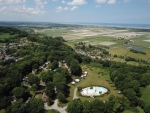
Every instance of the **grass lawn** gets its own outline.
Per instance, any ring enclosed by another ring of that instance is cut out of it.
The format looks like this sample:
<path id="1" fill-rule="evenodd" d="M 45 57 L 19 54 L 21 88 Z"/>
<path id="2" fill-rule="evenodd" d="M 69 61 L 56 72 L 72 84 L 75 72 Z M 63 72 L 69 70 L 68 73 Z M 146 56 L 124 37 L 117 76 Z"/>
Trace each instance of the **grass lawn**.
<path id="1" fill-rule="evenodd" d="M 149 85 L 145 88 L 141 88 L 142 96 L 141 98 L 147 103 L 145 104 L 150 104 L 150 85 Z"/>
<path id="2" fill-rule="evenodd" d="M 113 85 L 110 81 L 109 83 L 110 79 L 110 78 L 107 71 L 103 69 L 96 67 L 90 66 L 90 65 L 88 66 L 84 65 L 83 67 L 82 65 L 83 71 L 87 70 L 88 74 L 87 77 L 78 83 L 74 84 L 76 85 L 69 84 L 70 88 L 70 96 L 66 99 L 69 101 L 73 99 L 73 97 L 74 89 L 79 86 L 84 87 L 86 87 L 92 85 L 98 85 L 103 86 L 109 89 L 110 91 L 110 93 L 108 94 L 106 94 L 102 97 L 96 97 L 96 99 L 104 100 L 108 100 L 109 96 L 112 95 L 118 96 L 120 97 L 124 95 L 118 94 L 118 91 L 114 85 L 114 83 Z M 91 101 L 95 99 L 95 98 L 84 97 L 80 96 L 77 94 L 80 98 L 83 101 L 87 100 L 91 100 Z"/>
<path id="3" fill-rule="evenodd" d="M 7 34 L 0 34 L 0 40 L 2 38 L 6 38 L 10 37 L 10 35 L 6 33 Z"/>

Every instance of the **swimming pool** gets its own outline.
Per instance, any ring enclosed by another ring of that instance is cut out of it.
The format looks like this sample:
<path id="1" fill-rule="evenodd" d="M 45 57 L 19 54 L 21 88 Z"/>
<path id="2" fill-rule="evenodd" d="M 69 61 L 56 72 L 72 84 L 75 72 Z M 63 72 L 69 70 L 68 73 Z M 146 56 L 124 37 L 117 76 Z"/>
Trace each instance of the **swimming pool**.
<path id="1" fill-rule="evenodd" d="M 91 89 L 91 87 L 87 87 L 83 89 L 82 88 L 81 94 L 84 96 L 98 96 L 103 94 L 109 91 L 106 89 L 107 88 L 97 86 L 93 86 Z"/>

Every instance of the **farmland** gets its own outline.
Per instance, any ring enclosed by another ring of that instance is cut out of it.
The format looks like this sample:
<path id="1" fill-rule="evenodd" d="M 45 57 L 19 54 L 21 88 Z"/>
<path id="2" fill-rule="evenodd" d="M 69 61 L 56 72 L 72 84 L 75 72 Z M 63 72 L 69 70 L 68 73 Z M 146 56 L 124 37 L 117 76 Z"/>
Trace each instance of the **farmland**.
<path id="1" fill-rule="evenodd" d="M 137 32 L 136 29 L 122 28 L 105 27 L 87 26 L 81 26 L 79 27 L 65 28 L 41 29 L 34 29 L 35 33 L 42 34 L 55 37 L 56 36 L 61 36 L 67 41 L 66 44 L 67 44 L 74 48 L 77 43 L 82 42 L 86 43 L 86 45 L 101 46 L 108 46 L 109 48 L 108 50 L 111 55 L 123 56 L 124 58 L 127 57 L 131 57 L 136 59 L 137 60 L 141 60 L 149 61 L 150 59 L 150 36 L 149 32 Z M 130 49 L 133 49 L 138 51 L 142 51 L 146 53 L 146 55 L 131 52 Z M 120 58 L 115 58 L 112 60 L 117 61 L 126 62 L 126 61 Z M 127 62 L 127 64 L 136 65 L 140 65 L 136 62 Z"/>

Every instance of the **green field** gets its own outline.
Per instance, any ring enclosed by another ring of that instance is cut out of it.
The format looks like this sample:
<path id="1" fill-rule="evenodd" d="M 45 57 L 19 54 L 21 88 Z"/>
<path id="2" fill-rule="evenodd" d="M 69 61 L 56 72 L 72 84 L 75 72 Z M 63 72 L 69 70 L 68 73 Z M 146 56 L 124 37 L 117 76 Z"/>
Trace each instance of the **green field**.
<path id="1" fill-rule="evenodd" d="M 5 38 L 7 38 L 11 36 L 8 34 L 0 34 L 0 39 Z"/>
<path id="2" fill-rule="evenodd" d="M 88 76 L 84 79 L 78 83 L 74 84 L 76 85 L 69 84 L 70 88 L 70 95 L 67 99 L 68 101 L 72 100 L 74 91 L 75 88 L 79 86 L 84 87 L 86 87 L 92 85 L 96 85 L 103 86 L 109 89 L 110 91 L 110 93 L 108 94 L 106 94 L 102 97 L 96 97 L 96 99 L 104 100 L 108 100 L 108 99 L 110 95 L 113 95 L 121 97 L 124 95 L 118 94 L 118 91 L 112 82 L 110 82 L 110 78 L 108 72 L 104 69 L 92 66 L 88 65 L 90 66 L 84 66 L 86 65 L 82 66 L 84 72 L 86 70 L 88 72 Z M 78 95 L 82 101 L 87 100 L 92 100 L 90 101 L 94 100 L 93 98 L 80 96 Z"/>

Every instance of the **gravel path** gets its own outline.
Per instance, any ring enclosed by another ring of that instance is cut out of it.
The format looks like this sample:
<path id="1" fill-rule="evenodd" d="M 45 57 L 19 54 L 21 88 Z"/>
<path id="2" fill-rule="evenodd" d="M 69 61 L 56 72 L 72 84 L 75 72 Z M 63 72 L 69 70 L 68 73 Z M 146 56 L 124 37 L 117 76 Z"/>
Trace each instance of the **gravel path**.
<path id="1" fill-rule="evenodd" d="M 58 99 L 57 99 L 53 102 L 55 103 L 51 106 L 48 106 L 46 102 L 44 105 L 45 110 L 49 110 L 54 109 L 58 110 L 60 113 L 67 113 L 65 109 L 67 108 L 67 106 L 63 107 L 64 108 L 58 107 Z"/>

